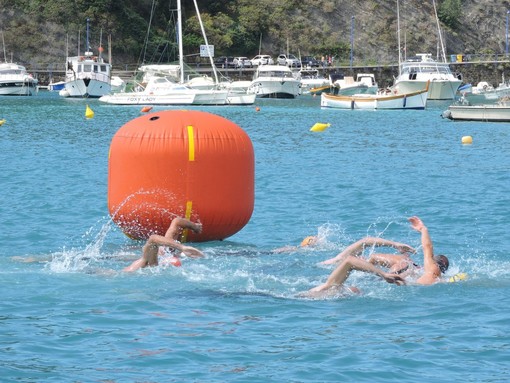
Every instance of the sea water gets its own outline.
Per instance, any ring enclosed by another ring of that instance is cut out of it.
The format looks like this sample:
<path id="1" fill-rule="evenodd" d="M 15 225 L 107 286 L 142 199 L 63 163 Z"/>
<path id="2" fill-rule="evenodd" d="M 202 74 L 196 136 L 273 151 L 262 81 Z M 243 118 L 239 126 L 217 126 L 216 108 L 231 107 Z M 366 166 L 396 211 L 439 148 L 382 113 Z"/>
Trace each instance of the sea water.
<path id="1" fill-rule="evenodd" d="M 110 219 L 107 208 L 108 149 L 113 135 L 122 125 L 139 116 L 141 107 L 110 106 L 94 100 L 64 99 L 53 93 L 41 92 L 37 97 L 1 98 L 0 117 L 8 120 L 0 129 L 0 179 L 1 183 L 0 278 L 2 297 L 0 305 L 0 381 L 5 382 L 478 382 L 510 382 L 510 241 L 508 232 L 510 212 L 510 129 L 507 123 L 453 122 L 440 117 L 448 102 L 430 102 L 425 111 L 361 111 L 321 109 L 318 97 L 303 96 L 295 100 L 257 100 L 254 106 L 190 108 L 218 114 L 238 124 L 251 137 L 255 154 L 255 208 L 250 221 L 241 231 L 224 241 L 195 244 L 206 254 L 204 259 L 183 259 L 183 267 L 157 267 L 126 274 L 121 270 L 140 255 L 143 243 L 128 239 Z M 419 215 L 429 228 L 436 252 L 450 256 L 449 276 L 461 271 L 470 275 L 467 281 L 423 287 L 391 285 L 372 275 L 354 272 L 348 281 L 362 290 L 362 294 L 316 299 L 301 298 L 298 294 L 324 282 L 333 267 L 319 265 L 352 242 L 367 235 L 405 242 L 419 249 L 414 261 L 422 263 L 419 234 L 410 228 L 407 217 Z M 320 241 L 316 247 L 275 253 L 274 248 L 297 245 L 307 235 L 319 235 Z M 316 122 L 332 124 L 323 132 L 309 131 Z M 95 118 L 85 120 L 86 103 L 95 111 Z M 467 135 L 474 137 L 472 145 L 462 145 L 461 138 Z M 154 107 L 155 112 L 173 107 Z"/>

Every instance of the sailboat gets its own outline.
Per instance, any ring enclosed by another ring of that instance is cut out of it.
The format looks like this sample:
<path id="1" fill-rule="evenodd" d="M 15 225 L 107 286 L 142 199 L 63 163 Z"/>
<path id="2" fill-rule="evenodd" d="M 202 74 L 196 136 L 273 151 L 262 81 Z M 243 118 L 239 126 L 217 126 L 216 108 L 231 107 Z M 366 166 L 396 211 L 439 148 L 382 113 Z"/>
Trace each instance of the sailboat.
<path id="1" fill-rule="evenodd" d="M 90 49 L 89 40 L 89 19 L 87 19 L 86 40 L 86 50 L 84 55 L 80 55 L 71 57 L 67 57 L 66 64 L 66 68 L 65 83 L 63 89 L 59 91 L 59 95 L 64 97 L 97 98 L 107 94 L 111 91 L 111 64 L 104 61 L 102 54 L 103 48 L 99 46 L 99 55 L 95 55 Z"/>
<path id="2" fill-rule="evenodd" d="M 399 64 L 399 74 L 395 81 L 394 86 L 400 93 L 409 93 L 418 91 L 425 88 L 428 81 L 430 81 L 429 92 L 429 99 L 440 100 L 454 99 L 458 89 L 462 83 L 461 79 L 453 74 L 446 60 L 446 56 L 435 3 L 435 0 L 433 1 L 442 52 L 442 63 L 433 59 L 431 54 L 427 53 L 420 53 L 404 61 L 401 60 L 400 39 L 400 26 L 398 26 Z M 398 0 L 397 5 L 398 21 L 400 18 Z"/>
<path id="3" fill-rule="evenodd" d="M 122 92 L 103 96 L 98 100 L 109 104 L 124 105 L 206 105 L 253 104 L 255 97 L 243 94 L 233 93 L 228 89 L 220 86 L 211 53 L 207 51 L 214 73 L 215 79 L 210 88 L 194 88 L 186 83 L 184 77 L 184 59 L 182 41 L 182 17 L 181 0 L 177 0 L 177 25 L 179 56 L 179 65 L 146 65 L 139 67 L 144 74 L 144 79 L 133 92 Z M 197 15 L 206 46 L 209 46 L 196 0 L 194 0 Z"/>

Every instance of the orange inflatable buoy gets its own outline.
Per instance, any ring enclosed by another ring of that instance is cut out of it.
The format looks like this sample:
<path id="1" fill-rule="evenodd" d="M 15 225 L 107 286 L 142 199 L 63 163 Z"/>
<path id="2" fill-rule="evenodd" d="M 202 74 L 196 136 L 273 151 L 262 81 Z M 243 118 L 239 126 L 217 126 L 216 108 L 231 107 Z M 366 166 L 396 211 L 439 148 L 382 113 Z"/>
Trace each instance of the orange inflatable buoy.
<path id="1" fill-rule="evenodd" d="M 142 113 L 146 113 L 151 111 L 152 110 L 152 106 L 144 106 L 141 110 Z"/>
<path id="2" fill-rule="evenodd" d="M 198 241 L 221 240 L 235 234 L 248 223 L 254 208 L 254 157 L 253 146 L 249 137 L 240 127 L 225 118 L 202 111 L 168 110 L 143 115 L 128 122 L 118 130 L 112 139 L 110 146 L 108 176 L 108 208 L 113 221 L 131 238 L 146 239 L 152 233 L 164 235 L 174 217 L 179 216 L 201 222 L 203 226 L 201 234 L 185 230 L 186 237 L 181 240 Z"/>

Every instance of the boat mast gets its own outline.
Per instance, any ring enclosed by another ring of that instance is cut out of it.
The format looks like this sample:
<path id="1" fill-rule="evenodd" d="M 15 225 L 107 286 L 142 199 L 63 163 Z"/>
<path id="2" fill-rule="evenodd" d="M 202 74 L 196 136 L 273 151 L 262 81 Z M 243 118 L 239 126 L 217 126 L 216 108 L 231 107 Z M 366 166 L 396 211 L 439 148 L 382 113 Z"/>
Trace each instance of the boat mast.
<path id="1" fill-rule="evenodd" d="M 438 16 L 437 11 L 435 0 L 433 0 L 433 3 L 436 21 L 438 30 L 439 38 L 441 46 L 442 54 L 443 58 L 443 62 L 447 63 L 446 58 L 445 49 L 441 31 L 439 20 Z"/>
<path id="2" fill-rule="evenodd" d="M 399 73 L 399 77 L 401 73 L 401 67 L 400 65 L 402 61 L 401 52 L 401 45 L 400 26 L 400 19 L 399 4 L 399 0 L 397 0 L 397 30 L 398 50 L 398 55 Z"/>
<path id="3" fill-rule="evenodd" d="M 194 0 L 194 3 L 201 30 L 207 50 L 208 55 L 213 71 L 215 78 L 216 84 L 218 84 L 219 83 L 215 65 L 214 64 L 213 59 L 211 53 L 209 49 L 209 46 L 207 38 L 200 14 L 196 0 Z"/>
<path id="4" fill-rule="evenodd" d="M 179 57 L 180 75 L 181 83 L 184 83 L 184 63 L 183 52 L 182 33 L 182 29 L 181 0 L 177 0 L 177 18 L 178 16 L 177 22 L 178 26 L 177 35 L 179 51 Z"/>
<path id="5" fill-rule="evenodd" d="M 99 48 L 98 51 L 99 55 L 98 55 L 101 60 L 102 56 L 103 49 L 102 44 L 102 29 L 101 27 L 100 32 Z"/>
<path id="6" fill-rule="evenodd" d="M 151 12 L 149 21 L 143 49 L 143 53 L 141 53 L 142 57 L 141 63 L 145 65 L 145 61 L 148 44 L 153 16 L 155 9 L 156 2 L 157 1 L 153 0 L 151 8 Z M 140 61 L 140 56 L 139 59 Z"/>
<path id="7" fill-rule="evenodd" d="M 87 51 L 88 53 L 90 49 L 89 40 L 89 18 L 87 18 L 86 21 L 86 42 L 85 55 L 87 55 Z"/>
<path id="8" fill-rule="evenodd" d="M 6 53 L 5 44 L 3 30 L 2 33 L 2 40 L 3 48 L 4 58 L 4 62 L 7 63 Z"/>

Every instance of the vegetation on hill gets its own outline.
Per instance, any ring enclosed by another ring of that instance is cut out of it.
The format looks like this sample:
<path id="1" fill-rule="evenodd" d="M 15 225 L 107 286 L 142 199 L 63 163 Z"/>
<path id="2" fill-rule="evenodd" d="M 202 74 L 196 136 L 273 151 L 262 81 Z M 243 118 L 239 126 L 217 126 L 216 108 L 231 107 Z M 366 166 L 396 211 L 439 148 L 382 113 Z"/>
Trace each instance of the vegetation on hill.
<path id="1" fill-rule="evenodd" d="M 396 63 L 398 56 L 397 31 L 397 0 L 229 0 L 197 0 L 209 43 L 215 46 L 215 55 L 241 55 L 251 57 L 259 53 L 275 55 L 289 52 L 297 55 L 334 56 L 337 62 L 349 63 L 352 45 L 355 63 L 378 64 Z M 106 48 L 108 35 L 112 38 L 113 64 L 116 66 L 146 62 L 168 62 L 177 60 L 176 33 L 176 0 L 0 0 L 0 23 L 5 43 L 6 59 L 44 67 L 63 64 L 67 50 L 72 55 L 85 50 L 86 19 L 90 19 L 90 46 L 96 53 L 100 43 Z M 469 53 L 505 53 L 506 12 L 510 7 L 510 1 L 436 0 L 444 38 L 448 54 Z M 400 0 L 400 19 L 402 43 L 410 54 L 421 52 L 437 54 L 439 40 L 432 0 Z M 203 42 L 193 1 L 183 0 L 183 42 L 188 61 L 194 62 Z"/>

